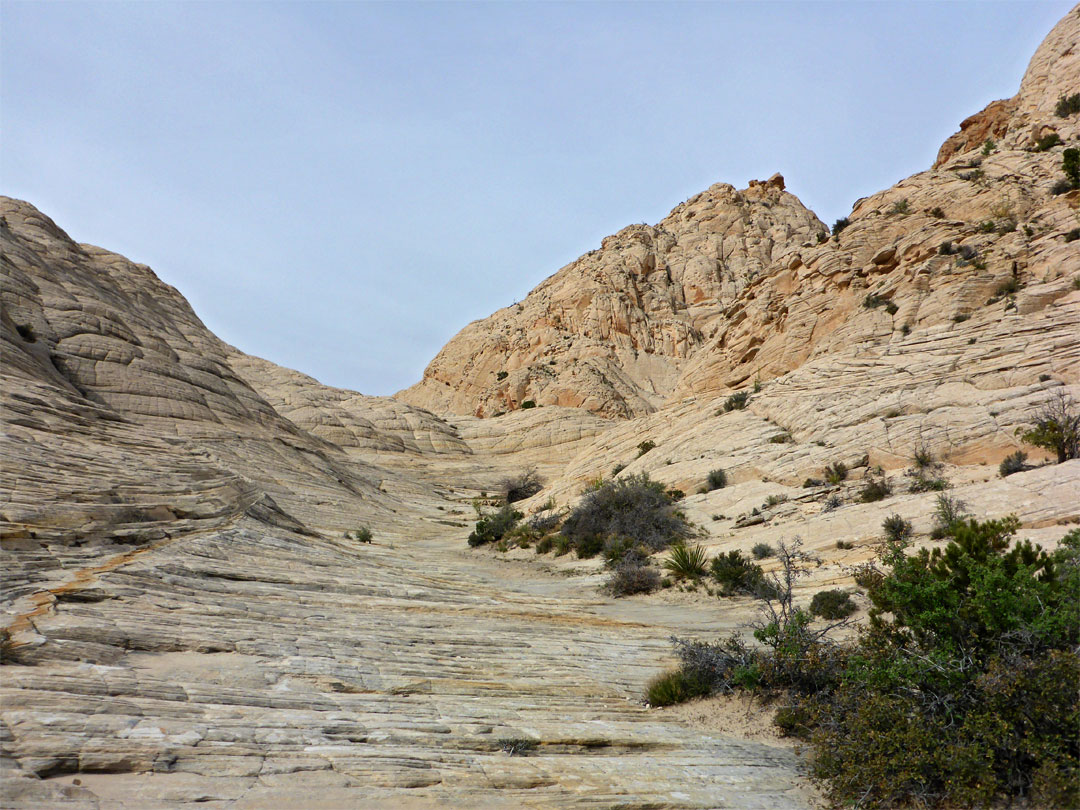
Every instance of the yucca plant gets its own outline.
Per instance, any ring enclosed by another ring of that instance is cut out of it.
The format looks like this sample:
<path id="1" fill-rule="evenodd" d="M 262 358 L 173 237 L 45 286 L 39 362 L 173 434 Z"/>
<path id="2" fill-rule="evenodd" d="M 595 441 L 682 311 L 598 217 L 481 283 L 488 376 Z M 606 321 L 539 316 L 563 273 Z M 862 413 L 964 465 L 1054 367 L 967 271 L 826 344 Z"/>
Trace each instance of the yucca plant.
<path id="1" fill-rule="evenodd" d="M 683 544 L 679 544 L 672 547 L 668 557 L 663 563 L 663 567 L 672 573 L 676 579 L 696 579 L 704 575 L 707 571 L 706 562 L 706 550 L 701 546 L 690 547 Z"/>

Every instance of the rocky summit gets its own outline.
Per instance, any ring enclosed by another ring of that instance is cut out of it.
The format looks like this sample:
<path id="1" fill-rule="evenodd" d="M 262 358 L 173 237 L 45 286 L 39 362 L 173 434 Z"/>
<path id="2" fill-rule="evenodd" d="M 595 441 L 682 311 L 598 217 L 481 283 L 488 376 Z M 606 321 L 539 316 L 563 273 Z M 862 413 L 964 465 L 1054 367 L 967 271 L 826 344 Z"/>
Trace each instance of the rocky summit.
<path id="1" fill-rule="evenodd" d="M 1057 24 L 1033 57 L 1017 95 L 966 118 L 929 168 L 855 204 L 849 218 L 830 229 L 774 176 L 740 190 L 721 182 L 682 203 L 657 225 L 631 225 L 549 277 L 521 302 L 465 327 L 431 362 L 419 383 L 391 398 L 329 387 L 226 345 L 150 267 L 72 239 L 30 203 L 3 198 L 2 372 L 3 489 L 0 519 L 3 564 L 0 756 L 4 808 L 550 807 L 811 808 L 818 801 L 795 747 L 756 719 L 762 708 L 728 700 L 663 710 L 644 703 L 644 683 L 671 664 L 670 635 L 713 640 L 745 627 L 757 609 L 751 597 L 720 599 L 679 587 L 616 600 L 601 591 L 602 561 L 466 545 L 477 511 L 509 477 L 534 468 L 544 487 L 516 505 L 526 514 L 574 504 L 592 480 L 643 473 L 686 496 L 680 504 L 710 556 L 799 536 L 818 564 L 797 586 L 798 599 L 852 581 L 852 566 L 872 558 L 883 518 L 896 513 L 913 522 L 918 545 L 926 546 L 937 492 L 908 486 L 914 457 L 932 458 L 935 472 L 974 516 L 1018 516 L 1022 535 L 1051 549 L 1080 519 L 1080 459 L 1062 462 L 1018 438 L 1048 400 L 1080 396 L 1080 191 L 1062 170 L 1064 150 L 1080 145 L 1080 114 L 1058 114 L 1059 101 L 1080 92 L 1080 8 Z M 868 480 L 885 481 L 893 494 L 873 503 L 856 497 Z M 999 476 L 998 463 L 1023 448 L 1029 457 L 1013 475 Z M 823 487 L 822 470 L 840 461 L 851 473 Z M 713 469 L 726 471 L 726 487 L 702 486 Z"/>

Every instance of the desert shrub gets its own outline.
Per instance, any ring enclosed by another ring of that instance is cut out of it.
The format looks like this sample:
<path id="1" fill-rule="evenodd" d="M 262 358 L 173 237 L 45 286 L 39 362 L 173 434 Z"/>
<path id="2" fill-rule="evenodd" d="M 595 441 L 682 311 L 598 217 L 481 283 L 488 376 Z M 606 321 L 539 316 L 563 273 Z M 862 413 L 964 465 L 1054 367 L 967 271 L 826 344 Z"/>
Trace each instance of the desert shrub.
<path id="1" fill-rule="evenodd" d="M 820 479 L 814 478 L 808 478 L 803 481 L 802 488 L 813 488 L 822 486 L 824 482 Z"/>
<path id="2" fill-rule="evenodd" d="M 696 579 L 704 575 L 707 571 L 706 560 L 706 550 L 701 546 L 688 546 L 680 542 L 672 547 L 667 558 L 663 563 L 663 568 L 670 572 L 675 579 Z"/>
<path id="3" fill-rule="evenodd" d="M 484 515 L 476 522 L 474 530 L 468 537 L 468 544 L 474 547 L 500 541 L 517 523 L 523 517 L 522 513 L 515 510 L 507 503 L 495 512 Z"/>
<path id="4" fill-rule="evenodd" d="M 654 567 L 640 563 L 636 561 L 627 560 L 618 564 L 614 567 L 610 576 L 605 584 L 606 591 L 616 597 L 652 592 L 660 586 L 660 574 Z"/>
<path id="5" fill-rule="evenodd" d="M 857 611 L 857 606 L 852 600 L 848 593 L 838 588 L 817 592 L 812 599 L 810 606 L 811 614 L 830 620 L 842 619 Z"/>
<path id="6" fill-rule="evenodd" d="M 538 406 L 534 400 L 526 400 L 521 403 L 520 408 L 521 410 L 530 409 L 536 408 Z"/>
<path id="7" fill-rule="evenodd" d="M 941 255 L 953 255 L 956 251 L 955 247 L 951 241 L 943 241 L 939 246 L 938 253 Z"/>
<path id="8" fill-rule="evenodd" d="M 831 485 L 838 485 L 847 478 L 848 473 L 848 469 L 842 461 L 837 461 L 827 465 L 824 469 L 824 476 L 826 481 Z"/>
<path id="9" fill-rule="evenodd" d="M 685 492 L 676 488 L 669 488 L 665 490 L 665 494 L 673 503 L 683 499 L 685 496 Z"/>
<path id="10" fill-rule="evenodd" d="M 625 469 L 626 465 L 620 463 L 615 465 L 612 469 L 611 473 L 611 477 L 616 477 L 621 471 Z"/>
<path id="11" fill-rule="evenodd" d="M 606 538 L 602 535 L 588 534 L 577 538 L 574 542 L 574 548 L 576 555 L 579 559 L 590 559 L 601 553 L 604 549 L 606 542 Z"/>
<path id="12" fill-rule="evenodd" d="M 748 403 L 750 398 L 749 392 L 741 391 L 729 396 L 725 401 L 723 408 L 725 412 L 744 409 Z"/>
<path id="13" fill-rule="evenodd" d="M 741 551 L 733 550 L 713 558 L 710 569 L 712 577 L 720 584 L 722 595 L 729 596 L 741 593 L 754 595 L 766 588 L 766 580 L 763 570 L 744 556 Z"/>
<path id="14" fill-rule="evenodd" d="M 882 472 L 878 474 L 870 476 L 860 491 L 859 496 L 860 501 L 866 503 L 880 501 L 890 496 L 892 491 L 891 486 Z"/>
<path id="15" fill-rule="evenodd" d="M 983 233 L 993 233 L 995 229 L 995 224 L 992 220 L 988 220 L 981 223 L 977 228 L 978 232 Z"/>
<path id="16" fill-rule="evenodd" d="M 899 215 L 905 215 L 909 213 L 910 209 L 908 200 L 905 198 L 894 203 L 889 212 L 890 214 Z"/>
<path id="17" fill-rule="evenodd" d="M 530 468 L 514 476 L 504 479 L 500 484 L 500 490 L 504 501 L 509 504 L 526 499 L 540 492 L 543 487 L 543 482 L 535 468 Z"/>
<path id="18" fill-rule="evenodd" d="M 1075 686 L 1080 672 L 1073 648 L 1080 635 L 1073 593 L 1080 584 L 1076 545 L 1065 542 L 1061 551 L 1051 556 L 1027 542 L 1009 546 L 1018 523 L 1014 518 L 1000 521 L 966 521 L 954 527 L 954 540 L 945 548 L 908 555 L 902 546 L 892 545 L 878 558 L 885 568 L 871 590 L 871 624 L 847 666 L 841 688 L 803 702 L 812 715 L 815 775 L 828 779 L 832 799 L 840 803 L 859 801 L 861 807 L 888 807 L 916 802 L 927 805 L 984 806 L 1028 795 L 1036 806 L 1071 806 L 1079 799 L 1075 777 L 1080 750 L 1076 729 L 1079 718 Z"/>
<path id="19" fill-rule="evenodd" d="M 1019 427 L 1016 432 L 1025 443 L 1045 449 L 1056 454 L 1058 463 L 1080 457 L 1080 409 L 1070 395 L 1058 388 L 1038 409 L 1034 418 L 1034 426 L 1027 430 Z"/>
<path id="20" fill-rule="evenodd" d="M 724 470 L 719 468 L 710 471 L 707 476 L 706 481 L 706 490 L 711 491 L 725 487 L 727 483 L 727 476 Z"/>
<path id="21" fill-rule="evenodd" d="M 1055 107 L 1055 112 L 1058 117 L 1064 118 L 1074 114 L 1080 111 L 1080 93 L 1076 93 L 1068 96 L 1062 95 L 1059 99 Z"/>
<path id="22" fill-rule="evenodd" d="M 792 442 L 792 438 L 789 433 L 783 432 L 770 437 L 769 442 L 779 444 Z"/>
<path id="23" fill-rule="evenodd" d="M 779 505 L 788 501 L 788 496 L 783 494 L 773 494 L 768 497 L 763 505 L 763 508 L 770 508 Z"/>
<path id="24" fill-rule="evenodd" d="M 855 543 L 851 541 L 837 540 L 835 545 L 837 549 L 842 550 L 850 550 L 855 548 Z"/>
<path id="25" fill-rule="evenodd" d="M 497 381 L 502 381 L 508 377 L 508 372 L 504 371 L 499 371 L 496 375 Z"/>
<path id="26" fill-rule="evenodd" d="M 999 476 L 1006 477 L 1024 470 L 1027 454 L 1023 451 L 1018 450 L 1003 459 L 999 466 Z"/>
<path id="27" fill-rule="evenodd" d="M 688 701 L 694 698 L 704 696 L 710 693 L 711 688 L 707 680 L 694 672 L 681 669 L 675 669 L 657 676 L 650 681 L 646 690 L 646 699 L 651 706 L 667 706 Z"/>
<path id="28" fill-rule="evenodd" d="M 771 557 L 775 552 L 773 548 L 769 544 L 762 542 L 756 544 L 752 547 L 751 552 L 755 559 L 759 560 Z"/>
<path id="29" fill-rule="evenodd" d="M 571 539 L 562 534 L 559 534 L 552 536 L 553 545 L 555 554 L 556 557 L 566 555 L 574 545 Z"/>
<path id="30" fill-rule="evenodd" d="M 945 213 L 940 206 L 936 206 L 928 212 L 930 216 L 937 219 L 941 219 L 945 218 Z"/>
<path id="31" fill-rule="evenodd" d="M 1074 147 L 1063 150 L 1062 169 L 1073 189 L 1074 188 L 1080 187 L 1080 150 Z"/>
<path id="32" fill-rule="evenodd" d="M 562 519 L 562 515 L 554 509 L 553 504 L 550 506 L 546 506 L 529 518 L 528 523 L 529 528 L 535 532 L 538 536 L 543 536 L 555 530 Z"/>
<path id="33" fill-rule="evenodd" d="M 966 505 L 963 501 L 940 493 L 937 498 L 935 503 L 934 518 L 935 522 L 930 536 L 934 539 L 940 539 L 950 534 L 953 526 L 967 518 Z"/>
<path id="34" fill-rule="evenodd" d="M 848 217 L 844 217 L 836 220 L 832 228 L 832 235 L 837 236 L 851 223 Z"/>
<path id="35" fill-rule="evenodd" d="M 829 641 L 826 628 L 814 629 L 808 612 L 794 605 L 792 583 L 809 570 L 797 544 L 781 546 L 782 568 L 753 635 L 764 646 L 754 651 L 734 638 L 725 645 L 675 641 L 682 667 L 667 690 L 674 695 L 686 694 L 677 685 L 688 682 L 698 689 L 736 688 L 785 692 L 787 699 L 776 720 L 783 730 L 810 740 L 812 769 L 837 805 L 877 808 L 907 806 L 942 807 L 1007 805 L 1016 798 L 1037 807 L 1073 807 L 1080 801 L 1080 705 L 1075 684 L 1080 681 L 1080 616 L 1075 607 L 1075 594 L 1080 588 L 1080 529 L 1067 534 L 1053 555 L 1028 542 L 1015 543 L 1016 518 L 993 521 L 958 520 L 952 526 L 952 540 L 945 548 L 908 553 L 906 541 L 884 543 L 875 562 L 856 572 L 857 581 L 868 589 L 872 607 L 869 625 L 854 642 L 840 646 Z M 845 604 L 847 593 L 819 594 L 818 607 Z"/>
<path id="36" fill-rule="evenodd" d="M 893 514 L 885 519 L 883 523 L 883 528 L 885 537 L 888 541 L 896 543 L 904 543 L 911 539 L 913 532 L 913 527 L 911 523 L 903 518 L 898 514 Z"/>
<path id="37" fill-rule="evenodd" d="M 526 738 L 500 738 L 497 742 L 498 748 L 511 756 L 524 756 L 538 747 L 538 742 L 534 740 Z"/>
<path id="38" fill-rule="evenodd" d="M 1073 190 L 1074 187 L 1071 181 L 1067 179 L 1058 179 L 1051 187 L 1050 191 L 1052 195 L 1059 195 L 1067 193 Z"/>
<path id="39" fill-rule="evenodd" d="M 662 549 L 688 534 L 688 527 L 684 519 L 671 508 L 671 500 L 665 492 L 662 484 L 650 480 L 646 473 L 604 482 L 596 489 L 588 493 L 570 513 L 562 526 L 562 533 L 576 545 L 592 542 L 588 538 L 600 538 L 602 544 L 604 539 L 611 537 L 625 537 L 654 551 Z"/>
<path id="40" fill-rule="evenodd" d="M 1075 241 L 1080 240 L 1080 228 L 1075 228 L 1065 233 L 1064 237 L 1064 241 L 1067 243 Z"/>
<path id="41" fill-rule="evenodd" d="M 345 531 L 345 537 L 350 538 L 363 543 L 371 543 L 373 539 L 373 535 L 369 528 L 363 526 L 350 533 Z"/>
<path id="42" fill-rule="evenodd" d="M 645 440 L 638 444 L 637 448 L 639 458 L 656 447 L 656 443 L 650 440 Z"/>
<path id="43" fill-rule="evenodd" d="M 843 505 L 842 499 L 837 495 L 832 495 L 823 503 L 823 511 L 832 511 Z"/>
<path id="44" fill-rule="evenodd" d="M 545 554 L 551 551 L 554 545 L 554 541 L 552 537 L 548 536 L 549 537 L 543 537 L 537 541 L 534 547 L 535 553 L 540 554 Z"/>

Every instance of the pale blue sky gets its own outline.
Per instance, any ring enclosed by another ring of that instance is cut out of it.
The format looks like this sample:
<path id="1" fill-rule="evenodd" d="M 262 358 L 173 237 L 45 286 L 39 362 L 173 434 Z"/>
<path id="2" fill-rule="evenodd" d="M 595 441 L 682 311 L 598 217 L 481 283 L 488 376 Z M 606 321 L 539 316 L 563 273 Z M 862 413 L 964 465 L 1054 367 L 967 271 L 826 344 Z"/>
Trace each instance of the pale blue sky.
<path id="1" fill-rule="evenodd" d="M 537 283 L 628 223 L 657 221 L 678 203 L 717 181 L 737 185 L 781 171 L 793 193 L 830 225 L 859 199 L 930 165 L 941 142 L 990 100 L 1012 95 L 1035 48 L 1071 2 L 829 3 L 154 3 L 49 3 L 4 1 L 0 9 L 0 191 L 36 204 L 76 240 L 94 243 L 150 265 L 187 297 L 211 330 L 240 348 L 337 385 L 375 394 L 389 394 L 416 381 L 437 350 L 466 323 L 522 298 Z"/>

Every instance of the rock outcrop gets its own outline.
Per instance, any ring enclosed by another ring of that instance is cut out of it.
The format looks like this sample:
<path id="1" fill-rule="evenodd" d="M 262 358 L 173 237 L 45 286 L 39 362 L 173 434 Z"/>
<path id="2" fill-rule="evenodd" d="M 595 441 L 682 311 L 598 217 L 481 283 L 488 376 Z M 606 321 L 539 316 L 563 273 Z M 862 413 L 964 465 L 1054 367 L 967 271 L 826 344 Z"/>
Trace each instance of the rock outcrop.
<path id="1" fill-rule="evenodd" d="M 1037 139 L 1053 131 L 1070 144 L 1080 135 L 1080 120 L 1055 116 L 1057 100 L 1080 89 L 1080 23 L 1075 9 L 1057 25 L 1036 53 L 1015 98 L 994 103 L 963 122 L 961 132 L 946 141 L 933 168 L 855 204 L 848 228 L 824 241 L 825 226 L 785 190 L 780 176 L 740 191 L 720 183 L 682 204 L 656 226 L 629 226 L 540 285 L 520 303 L 466 327 L 432 360 L 421 381 L 397 397 L 435 411 L 486 416 L 518 408 L 525 402 L 578 406 L 609 418 L 648 414 L 690 393 L 716 392 L 790 372 L 811 358 L 843 352 L 853 346 L 889 344 L 992 307 L 1027 314 L 1066 294 L 1078 261 L 1076 245 L 1064 241 L 1077 224 L 1077 193 L 1054 194 L 1064 145 L 1037 152 Z M 1009 283 L 1040 289 L 986 304 Z M 867 312 L 867 295 L 881 307 Z M 1075 357 L 1063 372 L 1076 372 Z"/>

